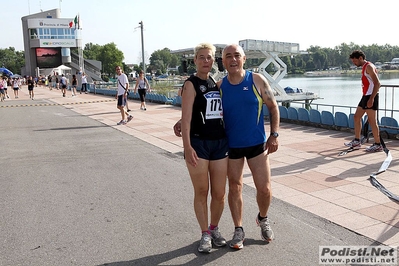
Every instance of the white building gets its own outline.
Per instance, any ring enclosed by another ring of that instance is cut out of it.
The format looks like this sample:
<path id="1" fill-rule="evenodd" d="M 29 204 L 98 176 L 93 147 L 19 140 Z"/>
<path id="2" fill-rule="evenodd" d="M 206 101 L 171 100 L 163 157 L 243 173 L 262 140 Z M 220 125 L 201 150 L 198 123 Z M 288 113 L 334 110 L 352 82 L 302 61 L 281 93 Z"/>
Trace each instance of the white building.
<path id="1" fill-rule="evenodd" d="M 84 71 L 91 80 L 101 80 L 101 62 L 92 60 L 86 60 L 83 58 L 82 49 L 81 30 L 76 22 L 76 18 L 61 18 L 60 8 L 46 11 L 22 17 L 22 24 L 24 44 L 25 60 L 25 67 L 21 70 L 21 74 L 32 76 L 47 75 L 55 69 L 62 65 L 70 68 L 72 74 L 79 73 Z"/>

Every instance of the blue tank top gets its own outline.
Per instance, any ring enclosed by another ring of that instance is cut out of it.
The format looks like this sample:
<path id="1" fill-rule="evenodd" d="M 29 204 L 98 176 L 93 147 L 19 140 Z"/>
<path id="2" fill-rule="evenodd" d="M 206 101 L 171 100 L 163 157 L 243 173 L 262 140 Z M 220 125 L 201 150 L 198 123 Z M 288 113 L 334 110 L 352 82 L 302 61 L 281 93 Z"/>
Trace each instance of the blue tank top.
<path id="1" fill-rule="evenodd" d="M 231 84 L 225 76 L 220 87 L 223 110 L 223 117 L 225 124 L 226 134 L 228 138 L 230 148 L 242 148 L 249 147 L 261 144 L 265 142 L 266 138 L 263 115 L 263 100 L 253 81 L 253 74 L 247 70 L 244 79 L 242 82 L 236 85 Z"/>

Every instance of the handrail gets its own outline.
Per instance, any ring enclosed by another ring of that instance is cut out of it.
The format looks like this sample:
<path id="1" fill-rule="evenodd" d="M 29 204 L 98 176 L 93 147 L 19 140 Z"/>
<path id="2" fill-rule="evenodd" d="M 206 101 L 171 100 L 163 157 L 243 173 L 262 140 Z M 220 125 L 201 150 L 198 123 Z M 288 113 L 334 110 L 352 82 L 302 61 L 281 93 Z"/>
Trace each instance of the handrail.
<path id="1" fill-rule="evenodd" d="M 381 85 L 380 87 L 380 91 L 383 86 L 385 95 L 384 100 L 385 105 L 384 103 L 385 108 L 384 109 L 385 113 L 385 117 L 387 113 L 387 90 L 389 86 L 391 89 L 391 99 L 392 97 L 391 106 L 391 117 L 393 117 L 394 107 L 394 102 L 395 104 L 394 97 L 395 88 L 399 88 L 399 85 Z"/>

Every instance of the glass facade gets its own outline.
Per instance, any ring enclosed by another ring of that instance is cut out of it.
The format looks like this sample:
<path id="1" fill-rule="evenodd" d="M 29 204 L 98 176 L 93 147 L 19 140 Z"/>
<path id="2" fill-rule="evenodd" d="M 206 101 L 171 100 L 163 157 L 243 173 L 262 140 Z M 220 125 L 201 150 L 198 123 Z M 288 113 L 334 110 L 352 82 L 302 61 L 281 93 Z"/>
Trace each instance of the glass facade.
<path id="1" fill-rule="evenodd" d="M 75 28 L 40 28 L 36 29 L 30 29 L 30 38 L 33 39 L 76 39 L 75 32 L 76 32 Z"/>

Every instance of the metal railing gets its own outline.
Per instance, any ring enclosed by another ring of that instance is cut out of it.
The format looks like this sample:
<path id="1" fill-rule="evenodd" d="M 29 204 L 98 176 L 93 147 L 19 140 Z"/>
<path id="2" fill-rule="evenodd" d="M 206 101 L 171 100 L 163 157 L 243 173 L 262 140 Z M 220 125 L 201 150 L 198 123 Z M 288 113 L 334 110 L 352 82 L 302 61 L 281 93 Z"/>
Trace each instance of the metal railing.
<path id="1" fill-rule="evenodd" d="M 399 112 L 399 110 L 396 110 L 395 109 L 395 89 L 399 89 L 399 85 L 381 85 L 380 90 L 380 104 L 381 102 L 381 88 L 383 88 L 384 94 L 384 109 L 379 108 L 380 111 L 384 111 L 384 116 L 387 116 L 387 112 L 390 112 L 390 117 L 394 117 L 394 113 L 395 114 Z M 390 106 L 388 106 L 388 101 L 390 96 L 391 100 Z M 390 90 L 390 91 L 387 90 L 391 89 Z M 399 107 L 397 107 L 398 109 L 399 109 Z"/>
<path id="2" fill-rule="evenodd" d="M 399 102 L 397 102 L 395 107 L 395 89 L 399 89 L 399 85 L 381 85 L 379 95 L 379 117 L 385 116 L 394 118 L 399 121 Z M 305 109 L 308 104 L 310 107 L 319 111 L 323 111 L 324 110 L 329 111 L 335 114 L 335 112 L 340 111 L 345 113 L 349 115 L 355 113 L 357 106 L 352 106 L 325 104 L 313 103 L 306 103 L 302 101 L 293 101 L 292 104 L 296 104 Z"/>

